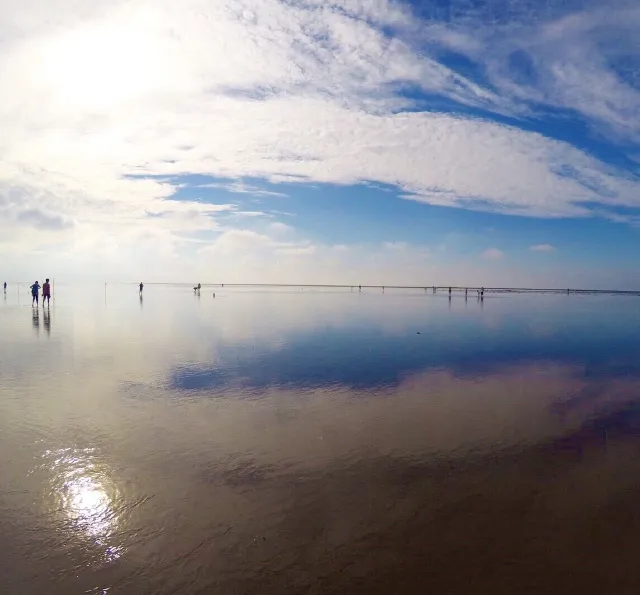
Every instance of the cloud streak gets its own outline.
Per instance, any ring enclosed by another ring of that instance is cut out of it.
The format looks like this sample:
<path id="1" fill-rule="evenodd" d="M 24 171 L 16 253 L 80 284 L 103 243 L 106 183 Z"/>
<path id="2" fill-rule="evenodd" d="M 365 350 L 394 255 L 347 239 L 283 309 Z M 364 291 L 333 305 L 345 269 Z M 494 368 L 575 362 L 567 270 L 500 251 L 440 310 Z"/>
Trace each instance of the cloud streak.
<path id="1" fill-rule="evenodd" d="M 530 246 L 530 251 L 537 252 L 555 252 L 556 248 L 553 246 L 549 244 L 538 244 Z"/>
<path id="2" fill-rule="evenodd" d="M 482 257 L 487 260 L 490 260 L 494 261 L 503 259 L 504 256 L 504 252 L 496 248 L 488 248 L 482 253 Z"/>

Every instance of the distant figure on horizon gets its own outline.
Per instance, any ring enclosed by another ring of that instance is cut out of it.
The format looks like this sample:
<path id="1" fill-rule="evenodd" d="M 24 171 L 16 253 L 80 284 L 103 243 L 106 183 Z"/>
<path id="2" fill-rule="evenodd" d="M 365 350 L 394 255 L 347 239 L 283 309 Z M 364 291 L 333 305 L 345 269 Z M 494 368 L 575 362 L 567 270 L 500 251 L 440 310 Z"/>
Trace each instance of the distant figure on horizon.
<path id="1" fill-rule="evenodd" d="M 139 288 L 139 295 L 142 295 L 144 286 L 142 281 L 141 283 L 140 281 Z"/>
<path id="2" fill-rule="evenodd" d="M 7 287 L 7 283 L 5 280 L 4 285 L 4 291 L 6 294 Z"/>
<path id="3" fill-rule="evenodd" d="M 51 289 L 49 281 L 49 278 L 46 278 L 45 282 L 42 287 L 43 306 L 43 308 L 46 300 L 47 306 L 48 306 L 50 302 L 50 297 Z"/>
<path id="4" fill-rule="evenodd" d="M 485 297 L 484 296 L 484 287 L 482 287 L 481 290 L 481 298 Z"/>
<path id="5" fill-rule="evenodd" d="M 201 288 L 201 284 L 199 282 L 198 285 L 193 288 L 194 289 L 194 293 L 200 293 Z"/>
<path id="6" fill-rule="evenodd" d="M 36 280 L 34 284 L 30 287 L 32 294 L 32 308 L 34 303 L 38 306 L 39 294 L 40 286 L 37 280 Z"/>
<path id="7" fill-rule="evenodd" d="M 468 288 L 465 288 L 465 297 L 467 297 L 468 293 Z"/>
<path id="8" fill-rule="evenodd" d="M 449 286 L 448 291 L 448 292 L 451 297 L 452 290 L 451 286 L 450 288 Z"/>

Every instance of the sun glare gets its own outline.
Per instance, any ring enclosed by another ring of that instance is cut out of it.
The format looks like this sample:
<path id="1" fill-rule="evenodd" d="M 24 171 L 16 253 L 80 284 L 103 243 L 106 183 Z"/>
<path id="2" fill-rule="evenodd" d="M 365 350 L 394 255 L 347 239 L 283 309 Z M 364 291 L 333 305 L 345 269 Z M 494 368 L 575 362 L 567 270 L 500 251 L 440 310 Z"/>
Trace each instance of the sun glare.
<path id="1" fill-rule="evenodd" d="M 87 27 L 65 34 L 56 39 L 47 50 L 45 70 L 48 81 L 53 88 L 54 95 L 61 103 L 74 107 L 84 107 L 93 109 L 111 107 L 153 90 L 158 79 L 159 69 L 156 63 L 159 57 L 154 55 L 152 38 L 143 31 L 125 31 L 103 25 Z"/>
<path id="2" fill-rule="evenodd" d="M 74 529 L 82 534 L 96 547 L 102 551 L 103 560 L 112 561 L 122 556 L 122 547 L 117 543 L 116 534 L 119 519 L 114 507 L 118 498 L 117 489 L 110 481 L 108 476 L 96 461 L 92 449 L 69 449 L 45 452 L 44 457 L 48 462 L 45 466 L 52 472 L 52 505 L 61 512 Z"/>

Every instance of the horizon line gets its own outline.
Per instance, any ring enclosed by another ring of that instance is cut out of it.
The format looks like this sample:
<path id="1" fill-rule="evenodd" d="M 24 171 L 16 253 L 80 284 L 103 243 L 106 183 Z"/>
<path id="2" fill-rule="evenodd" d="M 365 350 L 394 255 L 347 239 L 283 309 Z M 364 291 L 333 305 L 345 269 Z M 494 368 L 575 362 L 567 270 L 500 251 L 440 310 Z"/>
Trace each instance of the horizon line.
<path id="1" fill-rule="evenodd" d="M 515 287 L 495 287 L 468 285 L 424 285 L 370 284 L 305 283 L 201 283 L 201 287 L 233 287 L 238 288 L 242 287 L 307 288 L 361 289 L 398 289 L 432 291 L 450 290 L 458 292 L 467 290 L 472 291 L 479 291 L 484 290 L 485 293 L 542 293 L 609 294 L 640 295 L 640 290 L 606 289 L 573 288 Z M 68 283 L 62 282 L 63 285 L 86 284 L 103 284 L 106 288 L 109 284 L 116 285 L 134 285 L 138 286 L 141 282 L 127 281 L 113 281 L 109 282 L 89 281 L 84 282 L 80 281 Z M 161 282 L 152 281 L 143 283 L 143 285 L 181 286 L 195 288 L 192 282 Z M 7 282 L 19 286 L 31 283 L 26 281 Z"/>

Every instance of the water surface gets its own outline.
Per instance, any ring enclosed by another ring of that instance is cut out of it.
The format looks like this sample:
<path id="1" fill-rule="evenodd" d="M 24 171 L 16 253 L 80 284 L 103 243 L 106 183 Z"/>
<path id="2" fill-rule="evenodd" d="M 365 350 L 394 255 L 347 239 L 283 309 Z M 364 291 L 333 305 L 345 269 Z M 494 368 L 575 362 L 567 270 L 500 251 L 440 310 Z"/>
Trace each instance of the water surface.
<path id="1" fill-rule="evenodd" d="M 199 297 L 188 288 L 147 285 L 140 300 L 135 286 L 58 286 L 50 309 L 32 309 L 25 288 L 10 287 L 0 306 L 0 580 L 9 594 L 384 593 L 640 593 L 637 538 L 640 528 L 640 298 L 631 296 L 489 295 L 484 300 L 411 291 L 246 290 L 204 287 Z"/>

